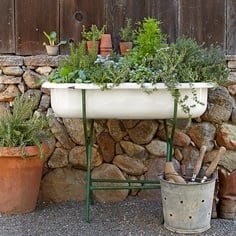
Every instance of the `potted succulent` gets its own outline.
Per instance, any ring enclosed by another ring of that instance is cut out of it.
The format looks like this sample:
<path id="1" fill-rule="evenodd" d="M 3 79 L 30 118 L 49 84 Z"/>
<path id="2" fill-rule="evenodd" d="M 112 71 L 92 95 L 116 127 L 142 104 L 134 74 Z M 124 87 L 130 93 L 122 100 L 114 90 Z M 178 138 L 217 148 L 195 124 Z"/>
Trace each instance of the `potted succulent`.
<path id="1" fill-rule="evenodd" d="M 63 40 L 58 43 L 57 42 L 58 38 L 57 40 L 57 33 L 54 31 L 50 31 L 52 32 L 48 33 L 44 31 L 43 33 L 44 35 L 48 40 L 48 45 L 45 41 L 43 44 L 46 48 L 47 54 L 51 56 L 54 56 L 58 54 L 59 46 L 62 45 L 66 44 L 68 42 L 64 40 Z"/>
<path id="2" fill-rule="evenodd" d="M 37 101 L 36 97 L 29 97 L 25 95 L 20 96 L 15 98 L 11 109 L 7 110 L 0 118 L 0 200 L 0 212 L 10 214 L 21 214 L 33 211 L 35 209 L 42 175 L 43 162 L 43 158 L 49 151 L 49 146 L 46 141 L 49 137 L 49 133 L 47 130 L 47 120 L 45 116 L 41 114 L 33 114 Z"/>
<path id="3" fill-rule="evenodd" d="M 119 36 L 120 34 L 120 39 L 119 46 L 121 55 L 125 55 L 131 49 L 133 45 L 133 41 L 135 37 L 135 32 L 133 28 L 132 27 L 132 22 L 130 18 L 126 18 L 124 28 L 123 26 L 120 30 Z"/>
<path id="4" fill-rule="evenodd" d="M 104 26 L 100 29 L 94 24 L 93 23 L 89 29 L 90 30 L 86 30 L 85 24 L 84 26 L 83 24 L 82 33 L 81 31 L 82 37 L 86 42 L 87 48 L 89 53 L 93 51 L 95 51 L 97 54 L 99 50 L 99 42 L 101 38 L 105 31 L 106 27 L 106 25 L 102 25 Z"/>
<path id="5" fill-rule="evenodd" d="M 146 119 L 170 119 L 174 120 L 170 133 L 165 120 L 164 124 L 166 132 L 167 148 L 167 153 L 166 166 L 171 167 L 173 171 L 169 173 L 173 176 L 176 174 L 172 164 L 172 148 L 177 118 L 191 118 L 198 117 L 204 113 L 207 105 L 207 96 L 208 88 L 224 82 L 227 78 L 228 74 L 225 63 L 225 58 L 222 52 L 216 47 L 205 48 L 204 45 L 199 45 L 195 40 L 188 38 L 180 38 L 174 43 L 166 44 L 166 37 L 161 31 L 160 26 L 160 22 L 152 18 L 146 18 L 141 22 L 139 22 L 136 36 L 135 45 L 129 53 L 117 60 L 113 60 L 109 57 L 106 59 L 95 58 L 91 55 L 87 55 L 84 50 L 85 44 L 81 41 L 76 51 L 77 57 L 81 59 L 71 66 L 74 56 L 67 58 L 66 61 L 62 62 L 57 71 L 53 71 L 49 78 L 49 82 L 44 83 L 43 86 L 51 90 L 51 105 L 57 115 L 62 117 L 79 118 L 83 117 L 85 130 L 88 164 L 88 190 L 87 208 L 89 208 L 91 193 L 91 178 L 90 161 L 92 136 L 87 133 L 86 126 L 86 119 Z M 89 222 L 89 210 L 87 210 L 87 219 Z M 179 176 L 179 180 L 183 181 L 183 177 Z M 91 126 L 90 131 L 93 130 Z"/>

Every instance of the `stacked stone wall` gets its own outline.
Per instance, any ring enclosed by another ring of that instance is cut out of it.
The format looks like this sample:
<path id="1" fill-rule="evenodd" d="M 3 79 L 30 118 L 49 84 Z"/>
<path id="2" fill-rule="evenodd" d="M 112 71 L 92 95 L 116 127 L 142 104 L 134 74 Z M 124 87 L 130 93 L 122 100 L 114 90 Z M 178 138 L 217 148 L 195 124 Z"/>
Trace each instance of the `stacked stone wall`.
<path id="1" fill-rule="evenodd" d="M 95 129 L 92 162 L 92 176 L 96 178 L 137 179 L 150 179 L 157 180 L 163 171 L 166 153 L 166 144 L 164 136 L 163 124 L 161 120 L 95 120 Z M 236 57 L 231 56 L 226 58 L 231 71 L 228 84 L 224 87 L 209 91 L 208 106 L 204 114 L 190 123 L 184 119 L 178 121 L 178 129 L 175 135 L 173 152 L 176 158 L 175 163 L 176 167 L 192 168 L 199 154 L 199 149 L 203 144 L 207 145 L 207 154 L 205 160 L 206 164 L 212 161 L 218 148 L 223 145 L 227 148 L 226 154 L 221 160 L 219 164 L 231 171 L 236 168 L 236 114 L 235 107 L 236 85 Z M 86 168 L 85 145 L 83 134 L 83 128 L 81 119 L 63 119 L 56 116 L 50 125 L 55 141 L 53 145 L 51 154 L 45 160 L 40 192 L 40 200 L 57 202 L 69 200 L 85 201 L 86 177 Z M 39 81 L 47 81 L 47 75 L 58 66 L 59 61 L 63 56 L 52 57 L 43 55 L 25 57 L 5 55 L 0 57 L 0 115 L 7 109 L 16 96 L 23 93 L 35 93 L 40 96 L 38 110 L 49 114 L 53 114 L 50 104 L 50 92 L 46 89 L 42 89 Z M 161 199 L 159 190 L 135 190 L 104 190 L 94 191 L 94 198 L 100 201 L 122 201 L 130 195 L 137 195 L 141 198 L 155 200 Z"/>

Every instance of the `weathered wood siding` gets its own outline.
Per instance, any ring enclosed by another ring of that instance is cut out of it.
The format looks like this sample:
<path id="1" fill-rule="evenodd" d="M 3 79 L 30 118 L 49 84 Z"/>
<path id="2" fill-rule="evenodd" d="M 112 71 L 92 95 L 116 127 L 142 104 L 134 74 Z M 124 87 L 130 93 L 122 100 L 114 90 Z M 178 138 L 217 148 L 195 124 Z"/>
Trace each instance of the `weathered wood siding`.
<path id="1" fill-rule="evenodd" d="M 59 0 L 39 0 L 41 1 L 33 0 L 15 0 L 15 17 L 16 33 L 15 31 L 16 54 L 27 55 L 38 54 L 44 52 L 45 50 L 43 46 L 45 39 L 42 33 L 44 30 L 48 32 L 54 30 L 59 32 Z"/>
<path id="2" fill-rule="evenodd" d="M 15 29 L 14 7 L 14 0 L 1 0 L 0 3 L 0 53 L 15 53 L 15 32 L 14 27 Z"/>
<path id="3" fill-rule="evenodd" d="M 107 25 L 107 32 L 111 33 L 115 49 L 118 49 L 119 35 L 119 30 L 123 25 L 126 17 L 131 17 L 134 23 L 148 16 L 159 18 L 162 22 L 162 28 L 165 33 L 169 35 L 169 41 L 172 42 L 179 36 L 186 35 L 194 38 L 200 42 L 204 42 L 208 45 L 217 43 L 228 54 L 236 54 L 236 48 L 235 44 L 236 36 L 236 0 L 39 0 L 0 0 L 0 53 L 5 53 L 23 55 L 32 55 L 46 53 L 42 43 L 46 40 L 41 32 L 54 30 L 58 32 L 60 39 L 65 39 L 71 41 L 77 42 L 81 40 L 81 36 L 82 24 L 89 28 L 91 24 L 96 24 L 100 27 L 105 24 Z M 61 46 L 61 54 L 68 53 L 68 46 Z"/>

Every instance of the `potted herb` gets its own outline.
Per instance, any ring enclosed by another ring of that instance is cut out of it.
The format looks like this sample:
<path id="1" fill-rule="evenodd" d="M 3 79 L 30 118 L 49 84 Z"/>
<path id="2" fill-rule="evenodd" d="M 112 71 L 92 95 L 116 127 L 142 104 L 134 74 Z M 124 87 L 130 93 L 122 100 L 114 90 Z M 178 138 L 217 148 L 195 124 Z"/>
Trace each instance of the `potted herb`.
<path id="1" fill-rule="evenodd" d="M 120 40 L 121 40 L 119 44 L 120 51 L 121 55 L 125 55 L 131 49 L 133 45 L 133 41 L 135 37 L 135 33 L 133 28 L 132 27 L 132 22 L 130 18 L 126 18 L 124 27 L 122 27 L 119 34 L 120 36 Z"/>
<path id="2" fill-rule="evenodd" d="M 86 42 L 87 48 L 89 53 L 93 51 L 96 51 L 94 52 L 98 53 L 99 47 L 99 42 L 106 29 L 106 25 L 102 25 L 104 26 L 100 29 L 94 24 L 93 23 L 89 29 L 90 30 L 86 30 L 85 24 L 84 26 L 83 24 L 82 33 L 82 37 Z"/>
<path id="3" fill-rule="evenodd" d="M 0 212 L 10 214 L 20 214 L 33 211 L 35 208 L 41 180 L 43 163 L 43 158 L 49 150 L 46 140 L 49 136 L 47 129 L 47 121 L 45 116 L 41 114 L 33 114 L 37 101 L 36 97 L 29 97 L 25 95 L 14 98 L 13 107 L 0 116 L 0 200 Z"/>
<path id="4" fill-rule="evenodd" d="M 54 31 L 53 31 L 49 33 L 48 33 L 44 31 L 43 33 L 46 38 L 48 39 L 48 43 L 43 42 L 45 43 L 42 44 L 46 47 L 47 54 L 51 56 L 54 56 L 58 54 L 58 50 L 60 45 L 63 45 L 67 43 L 67 41 L 63 40 L 58 43 L 57 42 L 58 38 L 57 40 L 57 33 Z"/>
<path id="5" fill-rule="evenodd" d="M 145 20 L 137 22 L 137 28 L 135 32 L 136 37 L 135 38 L 134 42 L 135 46 L 134 50 L 132 50 L 132 58 L 134 58 L 139 64 L 142 63 L 143 58 L 148 58 L 153 56 L 156 55 L 156 52 L 158 49 L 166 47 L 166 42 L 167 36 L 162 32 L 161 27 L 161 21 L 157 20 L 158 19 L 148 17 L 143 19 Z"/>

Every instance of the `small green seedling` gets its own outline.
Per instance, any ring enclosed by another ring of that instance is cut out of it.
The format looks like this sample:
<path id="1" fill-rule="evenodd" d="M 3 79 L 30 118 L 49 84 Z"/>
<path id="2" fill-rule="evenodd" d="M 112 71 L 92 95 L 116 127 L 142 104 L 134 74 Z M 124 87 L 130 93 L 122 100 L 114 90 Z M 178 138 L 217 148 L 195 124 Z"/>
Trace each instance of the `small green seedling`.
<path id="1" fill-rule="evenodd" d="M 49 44 L 50 45 L 54 46 L 55 45 L 59 46 L 62 45 L 66 44 L 68 42 L 64 40 L 60 41 L 57 45 L 56 43 L 57 39 L 57 33 L 54 31 L 50 32 L 49 34 L 44 31 L 43 33 L 48 40 Z M 46 45 L 45 41 L 44 44 L 45 45 Z"/>

